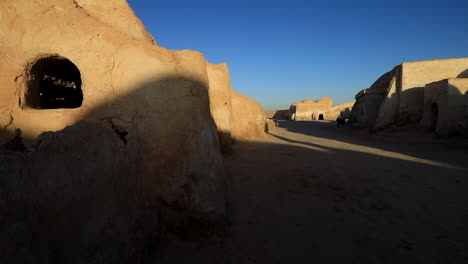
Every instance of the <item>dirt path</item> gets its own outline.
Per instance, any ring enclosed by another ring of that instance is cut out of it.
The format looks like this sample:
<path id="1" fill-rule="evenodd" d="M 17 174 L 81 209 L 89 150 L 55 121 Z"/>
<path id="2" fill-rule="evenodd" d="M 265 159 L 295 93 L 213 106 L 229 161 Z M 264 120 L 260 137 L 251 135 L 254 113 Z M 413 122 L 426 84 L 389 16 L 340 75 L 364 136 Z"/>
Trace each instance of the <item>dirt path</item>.
<path id="1" fill-rule="evenodd" d="M 229 195 L 230 229 L 228 237 L 206 241 L 184 241 L 170 240 L 162 251 L 158 263 L 411 263 L 468 263 L 468 148 L 464 145 L 438 140 L 432 140 L 405 132 L 372 136 L 347 128 L 337 128 L 330 122 L 284 122 L 269 137 L 268 142 L 241 142 L 236 145 L 234 154 L 225 158 L 231 181 Z"/>

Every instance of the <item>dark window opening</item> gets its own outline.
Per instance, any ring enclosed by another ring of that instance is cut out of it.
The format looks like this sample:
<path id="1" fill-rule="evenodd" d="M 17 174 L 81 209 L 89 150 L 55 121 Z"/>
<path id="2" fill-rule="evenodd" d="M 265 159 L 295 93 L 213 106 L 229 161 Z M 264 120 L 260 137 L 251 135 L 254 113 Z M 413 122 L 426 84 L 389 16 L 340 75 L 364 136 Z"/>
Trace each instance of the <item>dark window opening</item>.
<path id="1" fill-rule="evenodd" d="M 319 116 L 319 120 L 324 120 L 324 118 L 323 114 L 320 114 Z"/>
<path id="2" fill-rule="evenodd" d="M 28 73 L 27 92 L 26 90 L 25 101 L 26 106 L 36 109 L 78 108 L 82 105 L 83 95 L 81 88 L 82 83 L 79 69 L 68 59 L 56 55 L 39 59 L 33 64 Z"/>
<path id="3" fill-rule="evenodd" d="M 437 127 L 438 117 L 438 106 L 437 104 L 433 104 L 431 108 L 431 125 L 430 129 L 434 131 Z"/>

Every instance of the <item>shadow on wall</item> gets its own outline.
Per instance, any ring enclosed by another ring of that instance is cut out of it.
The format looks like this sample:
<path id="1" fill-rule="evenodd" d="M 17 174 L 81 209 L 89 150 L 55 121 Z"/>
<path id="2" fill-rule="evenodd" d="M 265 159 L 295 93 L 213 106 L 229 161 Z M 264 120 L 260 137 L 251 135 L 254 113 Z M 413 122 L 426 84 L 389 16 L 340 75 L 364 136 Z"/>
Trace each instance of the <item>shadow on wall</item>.
<path id="1" fill-rule="evenodd" d="M 43 133 L 26 152 L 0 149 L 0 233 L 0 263 L 92 263 L 101 261 L 105 263 L 148 263 L 153 256 L 158 239 L 167 231 L 188 237 L 208 235 L 223 228 L 225 209 L 225 187 L 224 171 L 215 126 L 210 113 L 207 88 L 203 83 L 180 76 L 168 76 L 164 78 L 140 83 L 128 93 L 97 106 L 88 112 L 83 119 L 60 131 Z"/>
<path id="2" fill-rule="evenodd" d="M 424 91 L 425 87 L 413 87 L 413 88 L 401 91 L 399 98 L 400 100 L 396 115 L 396 125 L 398 126 L 413 123 L 419 122 L 422 117 L 424 105 Z"/>
<path id="3" fill-rule="evenodd" d="M 437 134 L 444 137 L 455 136 L 461 136 L 468 137 L 468 106 L 467 91 L 460 90 L 459 87 L 450 84 L 446 87 L 445 87 L 437 94 L 433 91 L 427 99 L 427 101 L 424 107 L 423 117 L 421 123 L 424 127 L 430 131 L 433 131 Z M 464 89 L 468 89 L 468 85 L 467 87 Z"/>
<path id="4" fill-rule="evenodd" d="M 436 89 L 425 87 L 417 87 L 401 91 L 400 93 L 394 93 L 391 98 L 385 100 L 378 111 L 378 117 L 372 126 L 369 130 L 372 133 L 381 131 L 386 129 L 390 129 L 412 125 L 416 126 L 421 125 L 421 128 L 440 127 L 434 131 L 440 136 L 446 137 L 449 136 L 468 136 L 468 118 L 461 115 L 468 107 L 468 103 L 463 99 L 464 87 L 459 88 L 452 86 Z M 447 80 L 442 81 L 429 84 L 429 86 L 436 85 Z M 442 125 L 434 124 L 431 120 L 435 120 Z M 437 104 L 437 111 L 434 111 L 434 104 Z M 442 108 L 439 107 L 441 103 Z"/>
<path id="5" fill-rule="evenodd" d="M 285 110 L 277 110 L 274 114 L 272 118 L 274 119 L 281 120 L 288 120 L 289 114 L 289 110 L 287 109 Z"/>
<path id="6" fill-rule="evenodd" d="M 468 69 L 464 71 L 457 76 L 457 78 L 468 78 Z"/>

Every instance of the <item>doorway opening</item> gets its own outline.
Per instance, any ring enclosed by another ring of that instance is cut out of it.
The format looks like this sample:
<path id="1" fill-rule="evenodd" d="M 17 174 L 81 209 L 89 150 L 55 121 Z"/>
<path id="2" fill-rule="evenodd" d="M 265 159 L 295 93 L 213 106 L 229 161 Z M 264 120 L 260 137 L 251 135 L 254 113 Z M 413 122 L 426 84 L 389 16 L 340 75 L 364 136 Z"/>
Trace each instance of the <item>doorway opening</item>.
<path id="1" fill-rule="evenodd" d="M 81 87 L 82 83 L 80 71 L 71 61 L 63 57 L 56 55 L 52 55 L 38 60 L 32 65 L 28 72 L 28 76 L 27 87 L 25 97 L 25 105 L 30 108 L 37 109 L 77 108 L 82 106 L 83 96 Z"/>

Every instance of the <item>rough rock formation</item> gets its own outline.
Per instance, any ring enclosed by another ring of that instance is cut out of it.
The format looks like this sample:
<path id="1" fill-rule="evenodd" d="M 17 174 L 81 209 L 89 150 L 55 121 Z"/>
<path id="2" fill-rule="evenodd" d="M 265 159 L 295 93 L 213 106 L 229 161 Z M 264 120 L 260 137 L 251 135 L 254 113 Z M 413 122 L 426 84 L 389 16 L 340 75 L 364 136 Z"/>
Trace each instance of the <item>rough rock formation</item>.
<path id="1" fill-rule="evenodd" d="M 426 90 L 433 98 L 433 94 L 426 85 L 430 83 L 452 78 L 465 78 L 468 67 L 468 58 L 460 58 L 458 59 L 449 59 L 414 62 L 407 62 L 403 63 L 381 77 L 368 89 L 364 89 L 356 95 L 357 102 L 353 107 L 351 120 L 354 126 L 365 127 L 370 127 L 373 132 L 388 127 L 419 123 L 420 121 L 427 125 L 427 121 L 421 121 L 425 107 Z"/>
<path id="2" fill-rule="evenodd" d="M 0 156 L 0 202 L 7 201 L 0 210 L 7 210 L 0 217 L 4 224 L 0 244 L 10 244 L 0 257 L 0 263 L 11 263 L 10 258 L 18 257 L 21 263 L 111 263 L 116 259 L 132 258 L 132 262 L 138 263 L 138 251 L 154 242 L 153 235 L 161 222 L 165 230 L 191 230 L 195 232 L 197 228 L 183 228 L 193 222 L 221 220 L 225 213 L 225 180 L 216 127 L 210 112 L 209 90 L 210 84 L 206 61 L 201 53 L 193 51 L 172 51 L 157 46 L 124 1 L 36 1 L 17 0 L 3 2 L 0 8 L 0 23 L 4 26 L 0 33 L 1 49 L 0 74 L 0 145 L 12 141 L 16 129 L 22 129 L 22 139 L 27 148 L 25 153 L 2 149 Z M 243 97 L 248 106 L 254 105 L 249 99 Z M 23 246 L 24 241 L 31 241 L 32 245 Z M 240 135 L 249 134 L 240 128 Z M 243 120 L 236 123 L 241 128 Z M 260 107 L 255 113 L 263 113 Z M 129 243 L 138 248 L 130 248 Z"/>
<path id="3" fill-rule="evenodd" d="M 233 139 L 238 140 L 243 140 L 262 139 L 266 138 L 265 129 L 266 131 L 266 119 L 265 114 L 261 106 L 254 100 L 239 93 L 233 91 L 231 92 L 232 112 L 232 135 Z"/>
<path id="4" fill-rule="evenodd" d="M 331 98 L 326 97 L 318 99 L 314 103 L 311 99 L 306 99 L 301 102 L 294 102 L 290 107 L 289 112 L 289 116 L 291 120 L 335 120 L 339 116 L 342 111 L 346 111 L 346 109 L 351 107 L 355 102 L 350 102 L 338 105 L 333 107 L 333 102 Z"/>

